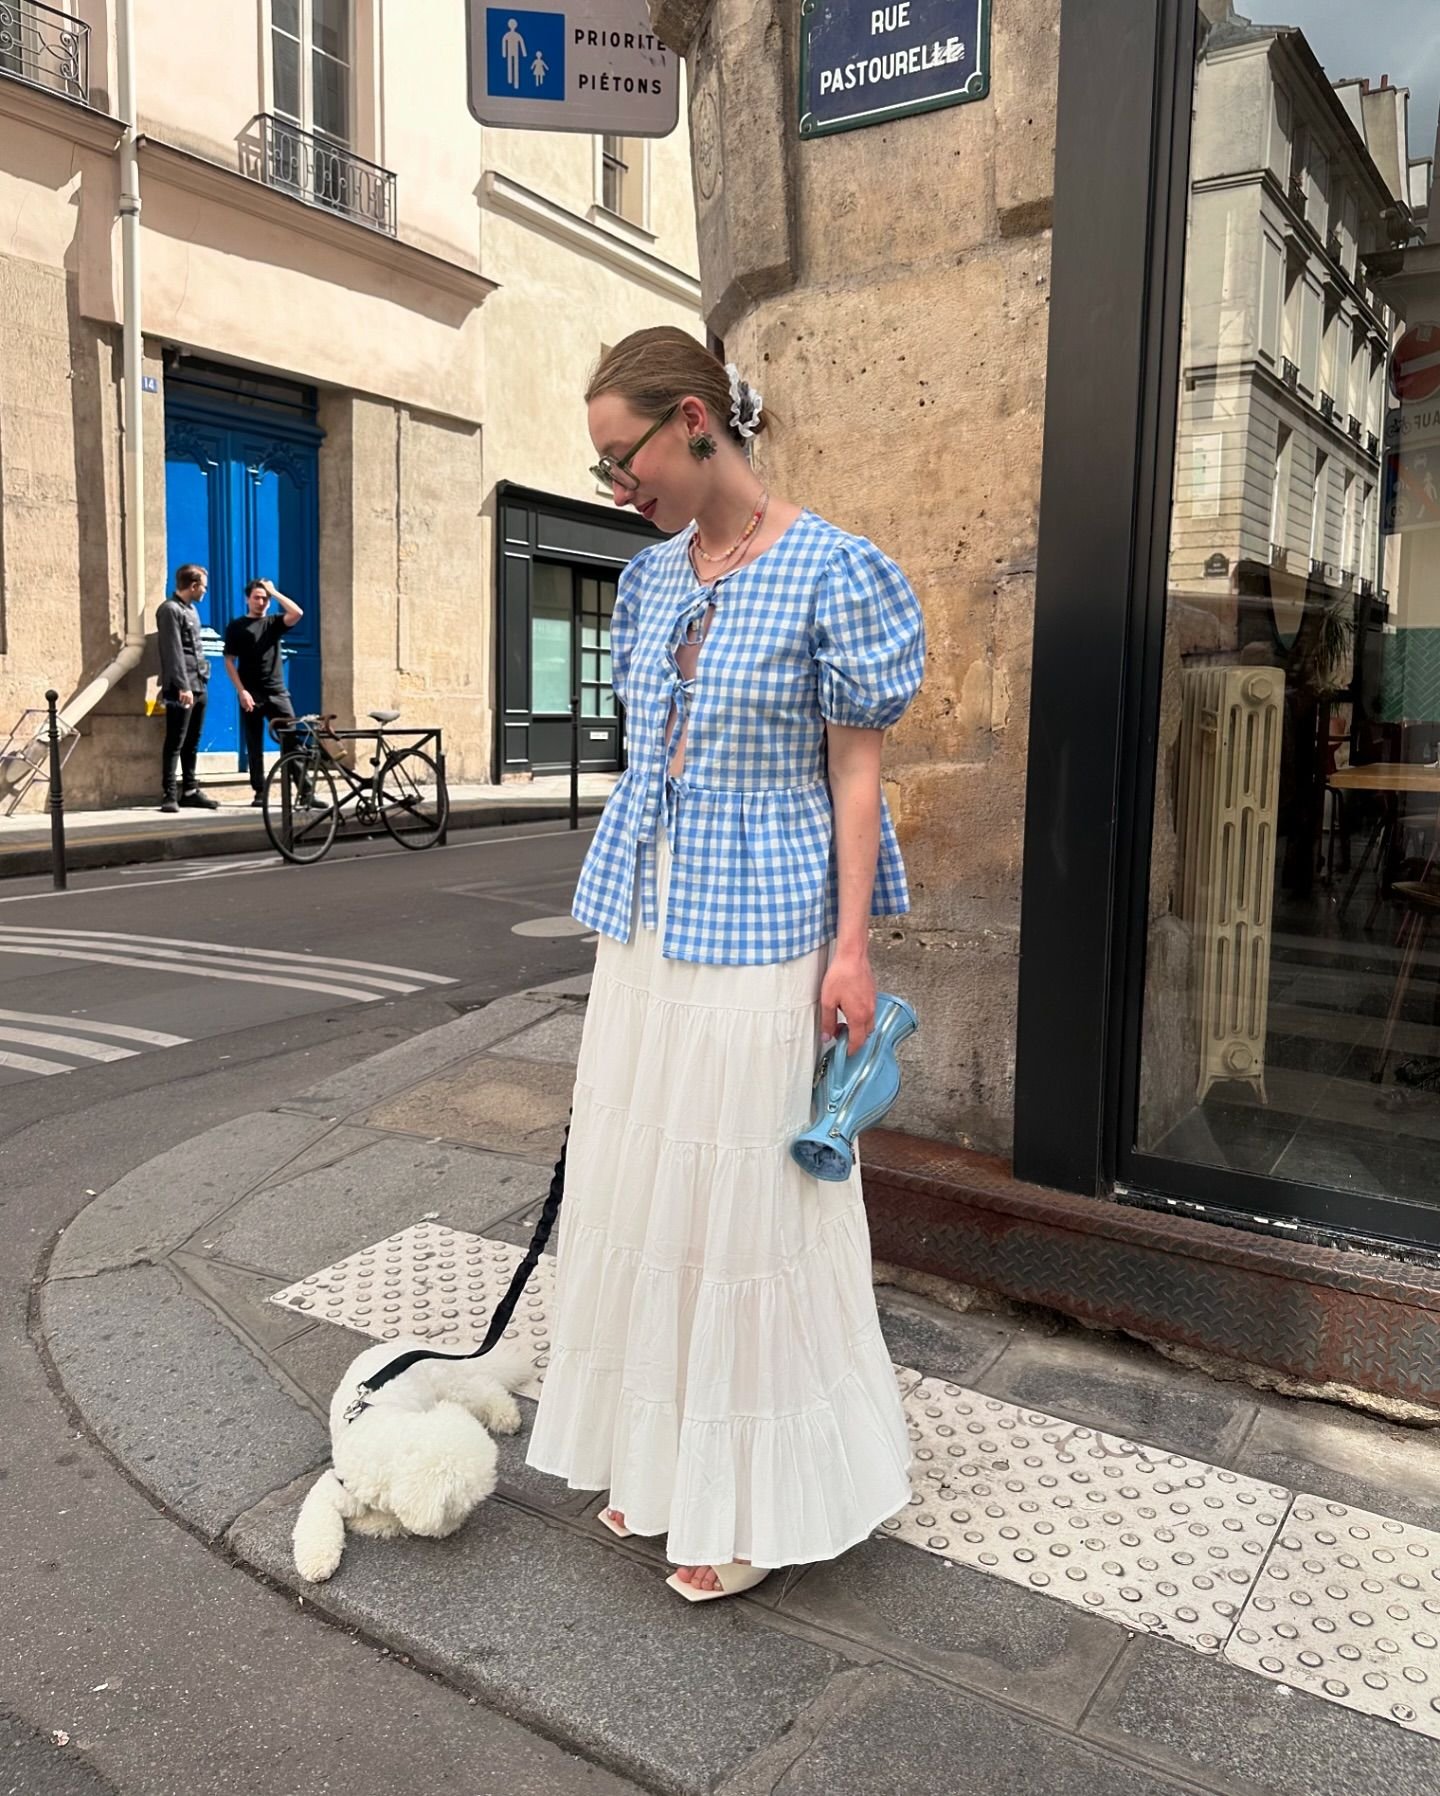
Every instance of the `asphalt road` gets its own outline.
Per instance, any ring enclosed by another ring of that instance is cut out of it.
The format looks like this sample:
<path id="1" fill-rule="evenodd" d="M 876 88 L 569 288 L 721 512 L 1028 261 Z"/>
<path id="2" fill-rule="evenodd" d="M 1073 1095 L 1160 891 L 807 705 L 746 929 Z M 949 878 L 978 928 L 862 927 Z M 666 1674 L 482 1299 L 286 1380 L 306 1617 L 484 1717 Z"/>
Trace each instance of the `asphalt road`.
<path id="1" fill-rule="evenodd" d="M 124 1082 L 132 1090 L 244 1051 L 257 1031 L 276 1046 L 385 1025 L 403 1028 L 415 1017 L 446 1016 L 526 985 L 564 976 L 590 965 L 593 940 L 565 915 L 589 831 L 541 824 L 471 833 L 424 853 L 371 844 L 311 867 L 287 867 L 270 855 L 82 873 L 62 895 L 41 878 L 0 883 L 0 1137 L 16 1123 L 68 1109 Z"/>
<path id="2" fill-rule="evenodd" d="M 58 897 L 36 880 L 0 888 L 0 1052 L 66 1067 L 56 1074 L 8 1064 L 0 1091 L 0 1404 L 0 1796 L 119 1792 L 124 1796 L 377 1796 L 422 1789 L 440 1796 L 619 1796 L 630 1787 L 315 1617 L 288 1595 L 269 1589 L 159 1512 L 89 1436 L 53 1379 L 35 1321 L 35 1292 L 55 1238 L 97 1190 L 206 1128 L 258 1109 L 495 996 L 588 968 L 594 950 L 585 936 L 513 933 L 563 915 L 587 838 L 543 825 L 477 835 L 422 854 L 367 850 L 308 869 L 277 868 L 264 857 L 223 867 L 94 873 Z M 141 1037 L 184 1037 L 168 1047 Z"/>

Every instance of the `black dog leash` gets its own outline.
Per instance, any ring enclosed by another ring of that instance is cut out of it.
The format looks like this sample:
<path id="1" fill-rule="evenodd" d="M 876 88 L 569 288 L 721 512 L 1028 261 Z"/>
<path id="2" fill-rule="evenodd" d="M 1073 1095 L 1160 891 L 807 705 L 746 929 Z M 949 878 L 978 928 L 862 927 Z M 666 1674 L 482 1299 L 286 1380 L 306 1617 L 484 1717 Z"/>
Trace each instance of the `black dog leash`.
<path id="1" fill-rule="evenodd" d="M 568 1122 L 559 1158 L 556 1162 L 542 1213 L 525 1255 L 491 1320 L 480 1346 L 466 1353 L 450 1353 L 437 1349 L 411 1349 L 387 1362 L 359 1386 L 355 1397 L 343 1414 L 346 1422 L 353 1422 L 369 1405 L 369 1400 L 378 1390 L 417 1363 L 432 1359 L 462 1361 L 478 1359 L 490 1352 L 502 1337 L 553 1228 L 563 1196 L 569 1128 Z"/>

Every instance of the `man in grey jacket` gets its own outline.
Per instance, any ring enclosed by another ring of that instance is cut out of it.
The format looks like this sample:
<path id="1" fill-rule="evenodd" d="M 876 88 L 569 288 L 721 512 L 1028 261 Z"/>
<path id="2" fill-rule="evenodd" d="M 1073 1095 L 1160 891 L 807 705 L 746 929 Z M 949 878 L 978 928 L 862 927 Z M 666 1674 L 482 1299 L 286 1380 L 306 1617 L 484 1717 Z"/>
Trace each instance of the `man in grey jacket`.
<path id="1" fill-rule="evenodd" d="M 209 666 L 204 650 L 197 606 L 208 588 L 207 570 L 195 564 L 183 564 L 176 570 L 173 595 L 161 603 L 157 611 L 157 638 L 159 651 L 161 697 L 166 707 L 166 730 L 162 763 L 162 812 L 176 813 L 181 807 L 215 809 L 220 805 L 197 788 L 196 763 L 208 692 Z M 175 761 L 178 753 L 181 775 L 178 798 Z"/>

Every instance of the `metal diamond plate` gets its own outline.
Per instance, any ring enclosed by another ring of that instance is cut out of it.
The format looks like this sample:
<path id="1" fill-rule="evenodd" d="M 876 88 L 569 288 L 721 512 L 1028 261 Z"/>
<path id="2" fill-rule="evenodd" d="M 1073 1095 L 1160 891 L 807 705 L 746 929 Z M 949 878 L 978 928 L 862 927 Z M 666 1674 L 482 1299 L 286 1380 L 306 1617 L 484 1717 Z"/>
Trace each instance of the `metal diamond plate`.
<path id="1" fill-rule="evenodd" d="M 1440 1740 L 1440 1534 L 1313 1496 L 1299 1494 L 1226 1647 L 1225 1658 L 1250 1670 Z"/>
<path id="2" fill-rule="evenodd" d="M 953 1384 L 924 1380 L 904 1399 L 915 1454 L 911 1503 L 879 1532 L 1112 1619 L 1135 1631 L 1152 1633 L 1204 1652 L 1218 1652 L 1232 1628 L 1286 1514 L 1290 1493 L 1222 1469 L 994 1399 Z"/>
<path id="3" fill-rule="evenodd" d="M 406 1335 L 457 1348 L 476 1347 L 525 1253 L 520 1247 L 425 1220 L 305 1278 L 275 1294 L 267 1301 L 386 1340 Z M 534 1355 L 535 1375 L 519 1392 L 537 1398 L 549 1356 L 549 1314 L 554 1302 L 554 1257 L 542 1255 L 505 1333 L 505 1340 L 526 1340 Z"/>

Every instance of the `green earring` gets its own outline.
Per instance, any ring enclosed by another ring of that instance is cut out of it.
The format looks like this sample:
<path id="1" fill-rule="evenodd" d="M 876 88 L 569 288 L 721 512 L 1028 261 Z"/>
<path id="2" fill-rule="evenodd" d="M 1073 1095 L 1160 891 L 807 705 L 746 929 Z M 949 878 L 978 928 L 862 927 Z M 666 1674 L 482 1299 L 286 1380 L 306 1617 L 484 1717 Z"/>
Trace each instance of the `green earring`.
<path id="1" fill-rule="evenodd" d="M 698 460 L 702 461 L 707 460 L 715 455 L 717 448 L 715 440 L 709 435 L 704 432 L 690 439 L 688 445 L 690 453 Z"/>

